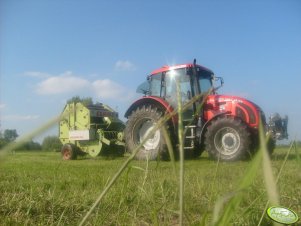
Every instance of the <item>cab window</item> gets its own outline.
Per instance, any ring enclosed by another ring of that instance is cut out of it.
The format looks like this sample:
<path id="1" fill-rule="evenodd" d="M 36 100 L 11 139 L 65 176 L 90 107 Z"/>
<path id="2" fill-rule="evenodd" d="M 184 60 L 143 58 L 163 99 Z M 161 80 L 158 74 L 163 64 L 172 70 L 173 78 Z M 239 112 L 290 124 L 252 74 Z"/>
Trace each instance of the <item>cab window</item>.
<path id="1" fill-rule="evenodd" d="M 150 89 L 150 95 L 153 96 L 159 96 L 160 98 L 161 88 L 161 84 L 162 74 L 160 73 L 158 74 L 156 74 L 151 76 Z"/>

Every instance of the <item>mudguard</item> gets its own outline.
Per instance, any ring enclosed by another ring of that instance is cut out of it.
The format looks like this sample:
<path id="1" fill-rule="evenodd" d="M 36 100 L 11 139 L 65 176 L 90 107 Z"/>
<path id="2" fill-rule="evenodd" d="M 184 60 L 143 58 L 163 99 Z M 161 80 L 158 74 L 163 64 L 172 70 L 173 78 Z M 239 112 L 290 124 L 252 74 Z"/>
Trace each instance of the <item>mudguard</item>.
<path id="1" fill-rule="evenodd" d="M 145 96 L 135 101 L 128 109 L 125 114 L 125 117 L 128 118 L 132 111 L 133 111 L 139 107 L 145 105 L 151 105 L 155 106 L 159 108 L 166 113 L 167 113 L 171 114 L 174 110 L 171 105 L 169 105 L 166 101 L 159 97 L 151 96 Z M 176 115 L 171 118 L 173 124 L 176 125 L 177 121 L 177 117 Z"/>

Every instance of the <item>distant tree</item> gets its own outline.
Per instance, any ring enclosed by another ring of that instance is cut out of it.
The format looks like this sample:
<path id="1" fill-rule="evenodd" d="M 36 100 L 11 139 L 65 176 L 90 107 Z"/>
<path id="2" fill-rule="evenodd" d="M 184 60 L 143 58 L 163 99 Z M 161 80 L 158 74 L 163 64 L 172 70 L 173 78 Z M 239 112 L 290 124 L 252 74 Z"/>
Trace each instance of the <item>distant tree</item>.
<path id="1" fill-rule="evenodd" d="M 17 150 L 28 151 L 40 151 L 42 148 L 40 143 L 36 142 L 33 141 L 33 140 L 29 140 L 31 141 L 28 141 L 23 144 L 17 148 Z"/>
<path id="2" fill-rule="evenodd" d="M 42 150 L 42 147 L 40 143 L 33 141 L 29 141 L 28 143 L 27 141 L 27 146 L 28 150 Z"/>
<path id="3" fill-rule="evenodd" d="M 1 148 L 7 144 L 11 142 L 14 142 L 18 136 L 17 131 L 14 129 L 6 129 L 2 134 L 0 131 L 0 148 Z M 16 150 L 41 150 L 41 144 L 37 142 L 32 141 L 34 140 L 30 140 L 26 142 L 21 144 Z"/>
<path id="4" fill-rule="evenodd" d="M 0 132 L 0 149 L 5 146 L 8 142 L 5 140 L 3 135 L 1 131 Z"/>
<path id="5" fill-rule="evenodd" d="M 82 105 L 86 105 L 85 106 L 93 104 L 93 101 L 91 97 L 88 97 L 84 98 L 77 96 L 75 96 L 73 97 L 68 100 L 67 101 L 68 105 L 69 104 L 74 102 L 77 103 L 79 102 L 84 104 Z"/>
<path id="6" fill-rule="evenodd" d="M 3 138 L 4 140 L 8 142 L 10 142 L 15 141 L 18 136 L 17 131 L 14 129 L 6 129 L 5 131 L 4 129 Z"/>
<path id="7" fill-rule="evenodd" d="M 6 142 L 5 141 L 5 140 L 1 138 L 0 139 L 0 149 L 6 145 L 8 143 Z"/>
<path id="8" fill-rule="evenodd" d="M 46 137 L 45 137 L 42 143 L 42 150 L 45 151 L 60 151 L 61 147 L 62 147 L 62 143 L 61 142 L 57 136 L 48 136 Z"/>
<path id="9" fill-rule="evenodd" d="M 18 136 L 17 131 L 14 129 L 7 129 L 5 130 L 3 131 L 5 132 L 1 132 L 0 130 L 0 148 L 4 147 L 6 145 L 11 142 L 15 141 Z"/>

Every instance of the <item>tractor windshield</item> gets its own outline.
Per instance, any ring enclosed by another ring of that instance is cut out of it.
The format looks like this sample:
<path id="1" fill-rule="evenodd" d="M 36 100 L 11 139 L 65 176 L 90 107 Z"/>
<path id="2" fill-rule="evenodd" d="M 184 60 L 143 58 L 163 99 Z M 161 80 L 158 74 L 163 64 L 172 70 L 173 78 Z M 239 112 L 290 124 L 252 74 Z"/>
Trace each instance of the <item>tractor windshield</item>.
<path id="1" fill-rule="evenodd" d="M 192 94 L 192 90 L 191 86 L 190 77 L 186 72 L 186 68 L 180 68 L 182 69 L 171 70 L 166 72 L 165 77 L 165 100 L 169 103 L 175 108 L 177 107 L 177 103 L 178 103 L 177 99 L 178 91 L 181 96 L 182 101 L 183 103 L 187 103 L 190 99 Z M 177 90 L 177 82 L 179 82 L 180 90 Z"/>

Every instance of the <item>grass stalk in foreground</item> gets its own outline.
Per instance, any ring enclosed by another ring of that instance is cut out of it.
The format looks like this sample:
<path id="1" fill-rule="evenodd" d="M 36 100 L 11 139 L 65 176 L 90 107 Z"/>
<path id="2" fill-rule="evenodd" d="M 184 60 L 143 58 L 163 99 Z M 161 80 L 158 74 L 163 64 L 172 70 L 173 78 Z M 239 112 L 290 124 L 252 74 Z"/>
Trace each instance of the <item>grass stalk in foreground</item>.
<path id="1" fill-rule="evenodd" d="M 184 133 L 182 117 L 182 100 L 180 90 L 180 84 L 181 83 L 177 82 L 177 90 L 178 110 L 178 131 L 179 149 L 180 159 L 179 186 L 179 225 L 183 225 L 184 201 L 184 150 L 183 137 Z"/>
<path id="2" fill-rule="evenodd" d="M 60 115 L 60 116 L 55 117 L 36 129 L 29 133 L 19 138 L 17 142 L 12 142 L 5 146 L 4 148 L 0 149 L 0 160 L 1 160 L 9 153 L 21 146 L 27 142 L 40 135 L 49 129 L 53 126 L 60 121 L 63 116 L 64 115 Z"/>
<path id="3" fill-rule="evenodd" d="M 144 144 L 155 132 L 157 130 L 162 127 L 166 123 L 173 117 L 178 114 L 178 108 L 171 113 L 166 115 L 158 121 L 158 122 L 150 132 L 140 144 L 133 150 L 131 155 L 128 158 L 122 165 L 117 172 L 112 178 L 107 185 L 103 190 L 89 210 L 86 214 L 82 220 L 79 225 L 84 225 L 84 224 L 87 220 L 94 210 L 96 208 L 103 198 L 114 184 L 133 159 L 138 152 L 139 150 Z M 185 111 L 187 109 L 195 102 L 205 95 L 198 95 L 194 97 L 187 103 L 182 107 L 181 112 Z"/>
<path id="4" fill-rule="evenodd" d="M 285 165 L 288 159 L 288 157 L 290 153 L 294 146 L 295 142 L 294 140 L 291 145 L 287 152 L 286 151 L 285 159 L 284 159 L 280 169 L 277 176 L 276 181 L 275 180 L 276 185 L 278 184 L 280 177 L 283 171 Z M 258 226 L 260 226 L 264 217 L 266 213 L 266 209 L 267 209 L 270 203 L 270 201 L 269 199 L 266 203 L 265 207 L 263 211 L 260 219 L 257 225 Z M 260 195 L 259 197 L 261 197 Z"/>
<path id="5" fill-rule="evenodd" d="M 175 159 L 173 147 L 170 137 L 166 128 L 166 126 L 163 126 L 162 129 L 164 138 L 166 142 L 167 147 L 170 158 L 170 159 L 172 163 L 174 173 L 175 177 L 177 175 L 176 170 L 176 166 L 175 161 L 176 163 Z"/>
<path id="6" fill-rule="evenodd" d="M 159 127 L 157 126 L 155 126 L 152 130 L 145 138 L 135 149 L 130 156 L 122 165 L 117 172 L 108 183 L 103 190 L 89 210 L 82 220 L 79 225 L 83 225 L 101 201 L 103 198 L 114 184 L 129 164 L 134 158 L 137 153 L 142 146 L 151 136 Z"/>
<path id="7" fill-rule="evenodd" d="M 261 163 L 262 157 L 261 153 L 257 153 L 254 157 L 252 161 L 249 165 L 246 171 L 245 175 L 238 186 L 237 190 L 226 195 L 216 202 L 214 209 L 212 225 L 219 225 L 223 226 L 226 225 L 230 225 L 230 223 L 236 212 L 239 205 L 242 200 L 243 196 L 243 192 L 248 189 L 248 188 L 252 183 L 256 177 L 258 169 L 259 169 Z M 220 212 L 224 209 L 223 213 L 220 216 Z M 228 204 L 224 207 L 225 202 L 226 203 Z"/>
<path id="8" fill-rule="evenodd" d="M 108 183 L 103 190 L 82 220 L 79 225 L 83 225 L 101 201 L 120 176 L 134 158 L 136 154 L 137 154 L 139 150 L 144 144 L 155 132 L 157 130 L 167 122 L 171 117 L 169 114 L 168 116 L 166 116 L 160 120 L 145 138 L 132 152 L 132 153 L 122 165 L 117 172 Z"/>
<path id="9" fill-rule="evenodd" d="M 276 182 L 273 175 L 272 167 L 271 162 L 267 148 L 267 140 L 271 138 L 267 137 L 267 139 L 266 139 L 263 128 L 262 123 L 260 123 L 259 133 L 260 139 L 260 150 L 263 156 L 262 167 L 264 177 L 265 185 L 270 203 L 273 205 L 279 205 L 279 196 L 277 190 Z"/>
<path id="10" fill-rule="evenodd" d="M 260 147 L 258 151 L 253 159 L 250 164 L 243 179 L 242 179 L 238 188 L 234 193 L 228 194 L 219 200 L 217 202 L 215 206 L 214 211 L 212 225 L 229 225 L 243 198 L 243 191 L 247 190 L 255 179 L 259 169 L 262 169 L 262 173 L 264 176 L 265 186 L 268 196 L 269 201 L 274 205 L 279 205 L 279 196 L 277 190 L 276 182 L 274 178 L 271 163 L 267 149 L 266 144 L 265 134 L 262 126 L 260 123 L 259 135 L 260 143 Z M 227 202 L 229 203 L 225 206 L 223 214 L 219 217 L 221 211 L 223 206 Z M 262 167 L 259 166 L 262 164 Z"/>
<path id="11" fill-rule="evenodd" d="M 264 212 L 265 212 L 268 205 L 277 206 L 279 206 L 279 196 L 277 191 L 277 187 L 276 185 L 277 183 L 274 178 L 270 159 L 269 154 L 267 148 L 267 141 L 265 137 L 263 127 L 261 122 L 260 124 L 259 132 L 260 140 L 260 149 L 262 153 L 263 157 L 263 162 L 262 160 L 263 166 L 262 164 L 263 168 L 262 167 L 263 172 L 265 185 L 268 196 L 268 200 L 265 207 Z M 277 223 L 273 222 L 274 225 L 278 225 Z M 270 139 L 268 135 L 267 139 Z M 261 217 L 260 222 L 262 219 Z"/>

